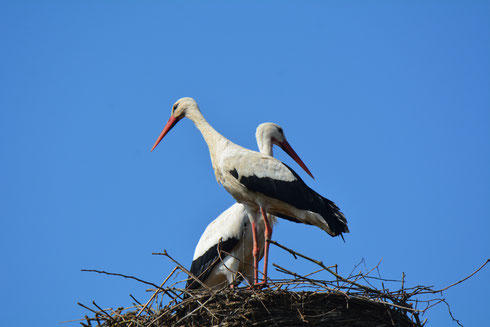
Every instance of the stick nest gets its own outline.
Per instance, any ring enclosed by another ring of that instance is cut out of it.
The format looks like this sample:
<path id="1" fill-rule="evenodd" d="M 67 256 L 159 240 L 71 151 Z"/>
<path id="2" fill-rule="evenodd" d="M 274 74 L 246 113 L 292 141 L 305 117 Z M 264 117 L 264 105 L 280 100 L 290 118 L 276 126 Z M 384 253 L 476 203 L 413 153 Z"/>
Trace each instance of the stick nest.
<path id="1" fill-rule="evenodd" d="M 381 326 L 416 326 L 403 310 L 395 310 L 384 304 L 365 298 L 347 296 L 339 292 L 316 292 L 308 291 L 268 290 L 260 291 L 227 289 L 213 294 L 202 292 L 183 302 L 176 308 L 172 310 L 162 310 L 151 315 L 140 317 L 138 324 L 142 326 L 230 326 L 333 326 Z M 106 325 L 108 326 L 129 326 L 124 316 L 119 319 Z"/>
<path id="2" fill-rule="evenodd" d="M 423 327 L 428 319 L 421 321 L 421 317 L 432 307 L 440 303 L 447 304 L 449 314 L 455 323 L 462 326 L 453 316 L 448 303 L 441 297 L 444 291 L 466 280 L 482 269 L 490 259 L 467 277 L 442 289 L 435 289 L 431 286 L 420 286 L 406 287 L 404 273 L 401 280 L 385 279 L 379 275 L 378 265 L 371 269 L 359 269 L 360 264 L 346 277 L 338 274 L 336 265 L 326 267 L 323 262 L 307 257 L 270 239 L 271 243 L 289 252 L 296 258 L 300 257 L 317 265 L 320 269 L 306 275 L 301 275 L 273 263 L 277 271 L 288 277 L 284 279 L 268 280 L 267 289 L 250 289 L 246 287 L 225 288 L 220 290 L 212 290 L 203 285 L 202 289 L 192 290 L 177 287 L 191 278 L 200 281 L 166 252 L 156 254 L 163 255 L 177 265 L 160 286 L 135 277 L 95 270 L 83 270 L 132 279 L 144 284 L 152 286 L 152 296 L 144 305 L 130 295 L 135 302 L 132 307 L 115 309 L 111 308 L 104 309 L 92 301 L 94 308 L 78 303 L 94 315 L 78 321 L 82 326 L 131 327 L 198 326 L 285 326 L 382 327 L 386 326 L 413 327 Z M 174 281 L 180 272 L 185 272 L 186 278 L 167 285 L 172 276 Z"/>

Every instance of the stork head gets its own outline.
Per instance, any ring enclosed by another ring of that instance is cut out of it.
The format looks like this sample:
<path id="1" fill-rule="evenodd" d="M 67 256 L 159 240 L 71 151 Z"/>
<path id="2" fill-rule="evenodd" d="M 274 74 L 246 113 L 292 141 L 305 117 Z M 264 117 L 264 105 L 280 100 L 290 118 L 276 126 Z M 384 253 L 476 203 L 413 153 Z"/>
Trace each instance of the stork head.
<path id="1" fill-rule="evenodd" d="M 259 148 L 261 152 L 272 156 L 272 145 L 277 145 L 297 162 L 305 171 L 309 175 L 314 178 L 311 172 L 303 162 L 292 148 L 285 137 L 283 129 L 278 125 L 274 123 L 261 123 L 257 128 L 256 133 L 256 137 Z"/>
<path id="2" fill-rule="evenodd" d="M 184 97 L 175 102 L 172 108 L 171 115 L 160 135 L 153 146 L 151 151 L 158 145 L 163 138 L 180 120 L 186 116 L 188 112 L 195 110 L 200 111 L 196 101 L 192 98 L 188 97 Z"/>
<path id="3" fill-rule="evenodd" d="M 171 116 L 178 120 L 179 120 L 186 116 L 188 110 L 199 110 L 197 103 L 193 98 L 188 97 L 184 97 L 176 101 L 172 107 L 172 109 Z"/>

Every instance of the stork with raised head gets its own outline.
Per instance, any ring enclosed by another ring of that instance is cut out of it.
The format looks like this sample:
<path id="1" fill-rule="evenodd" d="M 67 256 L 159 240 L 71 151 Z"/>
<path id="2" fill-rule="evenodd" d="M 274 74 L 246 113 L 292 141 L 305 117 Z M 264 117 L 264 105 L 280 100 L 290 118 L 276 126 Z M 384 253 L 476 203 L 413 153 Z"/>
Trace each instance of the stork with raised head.
<path id="1" fill-rule="evenodd" d="M 258 260 L 262 259 L 264 254 L 265 240 L 264 235 L 265 227 L 264 220 L 260 220 L 254 230 L 245 206 L 239 203 L 235 203 L 221 214 L 207 226 L 198 243 L 195 250 L 190 272 L 210 288 L 219 289 L 232 284 L 237 280 L 246 279 L 250 285 L 254 285 L 254 280 L 258 278 L 253 270 L 253 251 L 258 251 Z M 281 127 L 273 123 L 263 123 L 258 126 L 256 132 L 256 138 L 260 152 L 269 156 L 273 156 L 273 145 L 279 145 L 285 152 L 289 152 L 290 146 Z M 185 288 L 192 289 L 201 286 L 196 281 L 189 279 Z M 276 221 L 274 216 L 269 215 L 268 220 L 271 230 Z M 253 234 L 257 237 L 257 249 L 253 249 Z M 291 157 L 296 155 L 290 152 Z"/>
<path id="2" fill-rule="evenodd" d="M 171 115 L 163 130 L 153 146 L 152 151 L 169 131 L 184 117 L 190 118 L 199 130 L 208 146 L 212 164 L 217 181 L 233 196 L 236 201 L 245 205 L 252 224 L 256 224 L 262 214 L 265 226 L 265 240 L 270 239 L 271 230 L 266 213 L 292 221 L 316 226 L 322 229 L 332 236 L 340 235 L 349 232 L 346 219 L 335 203 L 325 198 L 307 186 L 294 170 L 275 158 L 244 148 L 233 143 L 220 134 L 204 119 L 195 100 L 187 97 L 180 99 L 173 105 Z M 264 283 L 267 279 L 267 272 L 269 243 L 266 242 L 264 252 Z M 258 271 L 258 253 L 254 252 L 254 270 Z M 305 165 L 300 161 L 297 163 L 311 175 Z M 254 250 L 258 241 L 254 237 Z"/>

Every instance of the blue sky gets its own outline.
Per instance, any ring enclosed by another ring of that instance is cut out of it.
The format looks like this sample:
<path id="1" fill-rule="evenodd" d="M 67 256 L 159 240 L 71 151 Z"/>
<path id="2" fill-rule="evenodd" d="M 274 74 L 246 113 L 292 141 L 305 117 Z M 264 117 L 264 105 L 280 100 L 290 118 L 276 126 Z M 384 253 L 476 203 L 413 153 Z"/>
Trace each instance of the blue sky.
<path id="1" fill-rule="evenodd" d="M 208 121 L 225 136 L 244 147 L 256 149 L 254 135 L 257 124 L 268 121 L 282 125 L 290 143 L 317 178 L 312 180 L 279 149 L 276 156 L 294 168 L 313 189 L 336 202 L 347 216 L 351 232 L 344 243 L 316 228 L 283 221 L 275 228 L 272 238 L 305 254 L 339 266 L 347 274 L 363 257 L 370 268 L 382 260 L 380 271 L 385 278 L 400 278 L 405 271 L 409 285 L 445 286 L 469 274 L 490 256 L 490 173 L 490 3 L 483 1 L 267 1 L 203 2 L 195 1 L 59 1 L 2 1 L 0 5 L 0 141 L 2 152 L 0 180 L 2 268 L 2 295 L 0 299 L 5 325 L 56 325 L 61 321 L 80 318 L 88 312 L 75 304 L 95 302 L 104 307 L 130 305 L 130 292 L 143 302 L 150 296 L 142 285 L 126 280 L 80 272 L 82 268 L 120 272 L 158 283 L 174 268 L 170 262 L 150 254 L 164 250 L 189 267 L 195 245 L 206 225 L 234 201 L 215 181 L 205 143 L 190 121 L 181 121 L 151 154 L 149 150 L 169 117 L 172 103 L 182 96 L 195 97 Z M 455 316 L 467 326 L 482 326 L 490 289 L 489 268 L 445 294 Z M 301 273 L 314 269 L 272 246 L 271 261 Z M 447 326 L 451 321 L 443 304 L 426 314 L 431 326 Z"/>

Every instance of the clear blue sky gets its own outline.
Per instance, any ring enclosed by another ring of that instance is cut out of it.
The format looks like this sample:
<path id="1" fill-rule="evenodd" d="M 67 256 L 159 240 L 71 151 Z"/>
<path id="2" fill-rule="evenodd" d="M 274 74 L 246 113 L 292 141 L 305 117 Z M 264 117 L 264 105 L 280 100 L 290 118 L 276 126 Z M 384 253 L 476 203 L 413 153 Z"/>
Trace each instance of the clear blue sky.
<path id="1" fill-rule="evenodd" d="M 189 267 L 195 245 L 206 225 L 234 201 L 215 181 L 206 145 L 190 121 L 181 121 L 152 154 L 149 150 L 169 116 L 172 103 L 182 96 L 195 97 L 208 121 L 225 136 L 243 146 L 255 149 L 254 130 L 260 122 L 271 121 L 282 125 L 289 141 L 317 178 L 313 181 L 279 150 L 277 156 L 296 169 L 312 188 L 336 202 L 347 216 L 351 232 L 344 243 L 316 228 L 282 221 L 274 231 L 273 239 L 328 264 L 339 264 L 345 274 L 364 257 L 369 267 L 381 261 L 380 272 L 386 278 L 399 278 L 405 272 L 409 284 L 445 286 L 469 274 L 490 255 L 490 1 L 233 1 L 92 1 L 1 1 L 0 5 L 0 141 L 2 150 L 0 179 L 2 268 L 0 272 L 2 321 L 5 326 L 54 326 L 60 321 L 83 317 L 87 312 L 75 303 L 97 301 L 102 307 L 130 305 L 130 292 L 144 302 L 149 296 L 144 287 L 132 281 L 79 272 L 83 267 L 135 275 L 159 284 L 174 265 L 150 253 L 165 250 Z M 467 326 L 482 326 L 487 320 L 490 268 L 445 293 L 455 316 Z M 312 272 L 312 267 L 299 262 L 273 246 L 270 260 L 299 272 Z M 428 313 L 430 326 L 447 326 L 451 321 L 443 304 Z"/>

